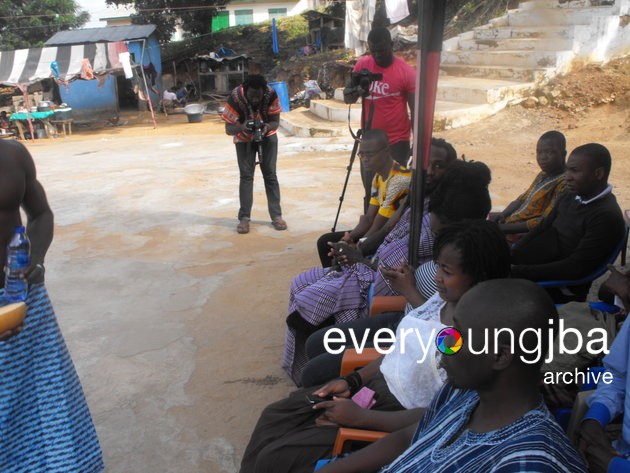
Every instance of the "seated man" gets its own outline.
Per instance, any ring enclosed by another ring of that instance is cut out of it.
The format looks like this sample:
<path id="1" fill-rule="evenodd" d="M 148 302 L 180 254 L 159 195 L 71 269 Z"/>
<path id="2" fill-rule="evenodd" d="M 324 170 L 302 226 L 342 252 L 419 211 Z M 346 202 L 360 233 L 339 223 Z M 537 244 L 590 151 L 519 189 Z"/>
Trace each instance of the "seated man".
<path id="1" fill-rule="evenodd" d="M 578 279 L 586 276 L 604 263 L 624 236 L 625 226 L 621 211 L 612 192 L 612 186 L 608 182 L 611 166 L 611 157 L 609 152 L 602 144 L 592 143 L 577 147 L 569 157 L 566 168 L 566 184 L 568 192 L 558 200 L 551 212 L 540 224 L 537 228 L 527 234 L 512 251 L 513 276 L 537 281 Z M 551 292 L 555 300 L 560 303 L 570 300 L 585 300 L 590 284 L 570 288 L 567 294 L 557 290 Z"/>
<path id="2" fill-rule="evenodd" d="M 535 228 L 550 212 L 559 196 L 564 192 L 566 186 L 564 177 L 566 152 L 566 140 L 563 134 L 557 131 L 548 131 L 539 138 L 536 147 L 536 158 L 541 171 L 536 177 L 528 189 L 502 211 L 492 219 L 499 224 L 502 231 L 507 234 L 525 233 Z"/>
<path id="3" fill-rule="evenodd" d="M 630 323 L 627 319 L 614 341 L 607 356 L 603 360 L 604 366 L 612 375 L 612 383 L 600 382 L 594 395 L 590 397 L 587 402 L 591 406 L 582 423 L 579 434 L 579 449 L 587 460 L 592 473 L 602 472 L 617 473 L 630 471 L 630 377 L 628 371 L 630 364 Z M 603 285 L 617 296 L 624 306 L 626 311 L 630 308 L 630 281 L 627 275 L 620 274 L 616 269 L 611 267 L 611 275 Z M 621 438 L 612 443 L 604 430 L 605 426 L 622 413 L 624 413 Z"/>
<path id="4" fill-rule="evenodd" d="M 425 206 L 425 213 L 427 210 L 431 192 L 435 189 L 446 169 L 451 163 L 457 160 L 457 153 L 454 147 L 445 140 L 437 138 L 432 138 L 430 160 L 426 171 Z M 365 255 L 373 254 L 380 244 L 382 243 L 385 236 L 391 230 L 401 217 L 407 206 L 407 201 L 401 204 L 396 213 L 392 212 L 388 221 L 380 230 L 373 232 L 368 240 L 361 243 L 361 247 Z M 322 267 L 326 268 L 331 266 L 330 248 L 328 243 L 338 241 L 344 237 L 344 232 L 336 232 L 323 234 L 317 241 L 318 251 Z M 351 232 L 350 238 L 345 237 L 352 242 L 359 241 Z"/>
<path id="5" fill-rule="evenodd" d="M 163 97 L 163 106 L 166 110 L 168 108 L 172 110 L 178 102 L 177 96 L 175 92 L 174 87 L 173 88 L 164 90 Z"/>
<path id="6" fill-rule="evenodd" d="M 329 256 L 330 249 L 329 242 L 336 242 L 342 239 L 350 243 L 357 243 L 362 237 L 367 237 L 376 232 L 383 227 L 390 217 L 394 215 L 409 192 L 412 172 L 392 159 L 388 139 L 384 131 L 377 129 L 365 131 L 361 139 L 358 155 L 363 165 L 368 167 L 375 174 L 372 184 L 371 198 L 367 212 L 361 217 L 356 227 L 348 232 L 338 232 L 326 233 L 319 238 L 317 245 L 322 267 L 330 267 L 332 262 Z"/>
<path id="7" fill-rule="evenodd" d="M 449 381 L 435 396 L 418 424 L 396 432 L 342 460 L 328 464 L 318 472 L 327 473 L 376 471 L 379 467 L 391 461 L 382 471 L 386 473 L 438 472 L 442 473 L 545 472 L 587 473 L 581 459 L 545 406 L 539 394 L 540 363 L 525 363 L 523 354 L 539 349 L 546 353 L 548 336 L 536 336 L 532 329 L 548 334 L 557 315 L 552 301 L 539 286 L 523 280 L 499 279 L 480 283 L 465 293 L 455 309 L 454 326 L 462 335 L 464 344 L 458 353 L 441 358 Z"/>

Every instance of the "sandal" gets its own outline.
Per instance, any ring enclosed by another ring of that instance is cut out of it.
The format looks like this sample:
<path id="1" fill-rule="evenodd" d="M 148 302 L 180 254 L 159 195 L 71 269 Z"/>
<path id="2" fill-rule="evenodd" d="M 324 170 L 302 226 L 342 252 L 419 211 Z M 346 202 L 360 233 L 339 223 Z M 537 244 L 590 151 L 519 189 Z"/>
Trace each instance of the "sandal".
<path id="1" fill-rule="evenodd" d="M 281 231 L 287 229 L 287 225 L 285 221 L 280 217 L 275 217 L 272 221 L 271 223 L 275 230 Z"/>
<path id="2" fill-rule="evenodd" d="M 237 233 L 241 234 L 245 234 L 249 233 L 250 230 L 249 225 L 249 219 L 241 219 L 238 225 L 237 226 Z"/>

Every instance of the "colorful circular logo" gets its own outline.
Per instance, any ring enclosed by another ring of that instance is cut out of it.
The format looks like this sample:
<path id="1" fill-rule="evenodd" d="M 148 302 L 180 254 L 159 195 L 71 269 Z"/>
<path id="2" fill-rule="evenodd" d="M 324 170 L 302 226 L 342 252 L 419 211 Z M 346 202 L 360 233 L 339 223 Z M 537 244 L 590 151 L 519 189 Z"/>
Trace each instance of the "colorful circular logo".
<path id="1" fill-rule="evenodd" d="M 446 355 L 452 355 L 457 353 L 463 346 L 463 339 L 461 333 L 453 327 L 446 327 L 438 333 L 436 340 L 436 344 L 439 351 Z"/>

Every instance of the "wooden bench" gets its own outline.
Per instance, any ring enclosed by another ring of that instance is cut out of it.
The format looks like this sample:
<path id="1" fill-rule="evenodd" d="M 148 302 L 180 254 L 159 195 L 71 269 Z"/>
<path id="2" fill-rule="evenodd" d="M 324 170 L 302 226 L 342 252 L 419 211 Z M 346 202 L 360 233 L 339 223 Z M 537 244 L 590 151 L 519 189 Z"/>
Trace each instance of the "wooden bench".
<path id="1" fill-rule="evenodd" d="M 72 127 L 73 119 L 66 119 L 64 120 L 51 120 L 50 124 L 51 122 L 59 131 L 59 127 L 61 127 L 62 133 L 65 138 L 68 135 L 72 136 Z"/>

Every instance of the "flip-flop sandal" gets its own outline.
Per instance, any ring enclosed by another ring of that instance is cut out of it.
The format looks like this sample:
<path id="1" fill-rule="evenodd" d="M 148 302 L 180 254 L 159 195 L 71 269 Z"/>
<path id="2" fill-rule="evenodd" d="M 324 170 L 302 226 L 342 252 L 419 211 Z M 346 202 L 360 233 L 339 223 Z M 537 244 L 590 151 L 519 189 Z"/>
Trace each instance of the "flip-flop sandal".
<path id="1" fill-rule="evenodd" d="M 275 218 L 272 222 L 272 226 L 273 226 L 275 230 L 281 231 L 287 229 L 287 225 L 285 221 L 282 218 L 278 217 L 279 218 Z"/>
<path id="2" fill-rule="evenodd" d="M 249 224 L 249 220 L 241 220 L 237 226 L 237 233 L 241 234 L 245 234 L 249 233 L 250 229 Z"/>

